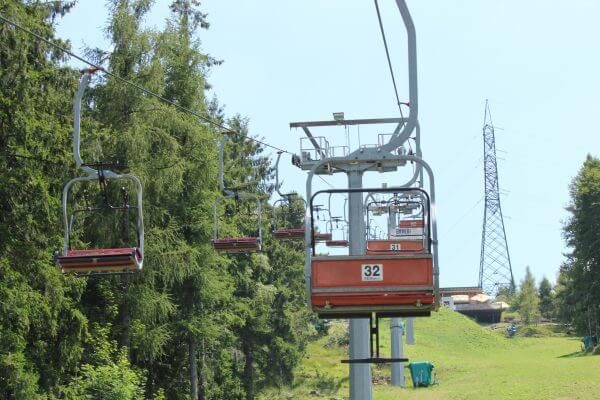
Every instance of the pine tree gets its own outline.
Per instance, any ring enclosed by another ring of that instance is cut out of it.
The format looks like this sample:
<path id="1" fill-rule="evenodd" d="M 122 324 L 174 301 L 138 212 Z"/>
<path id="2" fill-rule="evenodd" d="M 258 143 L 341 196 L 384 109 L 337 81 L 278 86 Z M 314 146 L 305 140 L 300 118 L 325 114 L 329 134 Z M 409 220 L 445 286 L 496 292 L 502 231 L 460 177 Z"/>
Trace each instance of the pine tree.
<path id="1" fill-rule="evenodd" d="M 539 304 L 540 302 L 537 291 L 534 278 L 529 267 L 526 267 L 526 274 L 520 285 L 520 289 L 517 298 L 517 308 L 524 324 L 529 325 L 538 322 L 540 317 Z"/>
<path id="2" fill-rule="evenodd" d="M 554 293 L 553 288 L 549 280 L 544 277 L 540 282 L 538 292 L 539 297 L 540 301 L 540 306 L 539 306 L 542 317 L 550 319 L 554 317 L 555 314 L 554 309 Z"/>
<path id="3" fill-rule="evenodd" d="M 557 290 L 557 301 L 559 305 L 559 315 L 563 321 L 573 323 L 578 332 L 588 335 L 596 335 L 600 334 L 600 273 L 600 231 L 598 227 L 600 223 L 600 159 L 588 155 L 581 169 L 570 185 L 571 202 L 567 209 L 571 215 L 564 229 L 564 235 L 571 252 L 567 255 L 567 259 L 561 268 L 559 279 L 559 290 Z"/>
<path id="4" fill-rule="evenodd" d="M 51 253 L 63 244 L 59 201 L 64 183 L 82 172 L 75 170 L 71 152 L 72 120 L 71 103 L 80 73 L 61 66 L 62 55 L 20 31 L 0 25 L 0 277 L 0 397 L 72 399 L 99 395 L 126 400 L 142 398 L 253 399 L 264 386 L 289 383 L 305 348 L 309 316 L 305 303 L 302 244 L 278 243 L 269 235 L 274 213 L 290 213 L 285 220 L 297 227 L 303 221 L 302 203 L 273 210 L 267 201 L 273 189 L 271 161 L 263 146 L 248 139 L 247 120 L 237 115 L 226 122 L 241 134 L 233 137 L 226 149 L 226 184 L 258 195 L 264 211 L 262 225 L 265 252 L 259 254 L 230 257 L 217 255 L 209 245 L 212 234 L 212 206 L 219 195 L 216 180 L 216 144 L 221 135 L 208 125 L 116 79 L 97 74 L 84 99 L 81 149 L 84 161 L 124 161 L 143 184 L 146 238 L 144 271 L 133 276 L 81 278 L 61 275 L 52 264 Z M 219 62 L 201 51 L 197 29 L 209 27 L 197 0 L 174 0 L 171 5 L 172 16 L 163 31 L 143 28 L 143 20 L 152 5 L 152 0 L 111 0 L 107 33 L 113 51 L 89 50 L 88 55 L 116 75 L 141 85 L 182 106 L 224 122 L 225 117 L 216 100 L 206 101 L 206 72 Z M 91 213 L 74 221 L 73 245 L 95 247 L 121 245 L 132 238 L 129 219 L 107 213 Z M 1 12 L 53 40 L 53 20 L 69 9 L 72 3 L 0 2 Z M 253 235 L 258 231 L 255 203 L 230 199 L 220 202 L 219 222 L 224 234 Z M 101 202 L 103 198 L 96 181 L 74 189 L 73 202 Z M 106 194 L 114 201 L 121 197 L 120 186 L 110 185 Z"/>
<path id="5" fill-rule="evenodd" d="M 82 354 L 87 331 L 87 322 L 77 306 L 82 290 L 82 283 L 73 279 L 63 279 L 52 264 L 52 252 L 62 246 L 62 229 L 59 208 L 62 186 L 70 174 L 72 164 L 69 145 L 71 117 L 63 112 L 71 108 L 70 99 L 75 85 L 74 72 L 61 66 L 64 55 L 29 35 L 3 22 L 0 28 L 0 372 L 0 397 L 36 399 L 49 394 L 57 395 L 75 371 Z M 68 46 L 54 37 L 54 23 L 71 8 L 73 2 L 30 2 L 14 1 L 0 1 L 2 15 L 49 39 Z"/>

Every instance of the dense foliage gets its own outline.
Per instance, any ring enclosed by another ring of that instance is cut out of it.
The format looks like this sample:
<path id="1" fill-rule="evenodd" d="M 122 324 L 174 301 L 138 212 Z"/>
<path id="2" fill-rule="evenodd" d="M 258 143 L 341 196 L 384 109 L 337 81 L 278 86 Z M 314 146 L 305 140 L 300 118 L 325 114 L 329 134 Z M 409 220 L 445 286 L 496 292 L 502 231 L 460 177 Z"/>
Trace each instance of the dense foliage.
<path id="1" fill-rule="evenodd" d="M 600 335 L 600 182 L 600 159 L 588 156 L 581 169 L 570 186 L 571 202 L 567 209 L 570 213 L 570 217 L 564 229 L 564 233 L 567 244 L 571 250 L 568 254 L 566 262 L 562 265 L 556 290 L 559 309 L 559 316 L 564 322 L 573 323 L 578 332 L 587 335 Z"/>
<path id="2" fill-rule="evenodd" d="M 539 321 L 540 313 L 539 307 L 540 303 L 534 277 L 529 267 L 526 267 L 526 274 L 520 284 L 519 292 L 517 294 L 515 307 L 518 311 L 524 324 L 529 325 Z"/>
<path id="3" fill-rule="evenodd" d="M 547 319 L 551 319 L 555 317 L 555 296 L 554 289 L 550 281 L 545 277 L 543 277 L 539 285 L 538 289 L 539 303 L 539 307 L 540 313 L 542 317 Z"/>
<path id="4" fill-rule="evenodd" d="M 263 206 L 262 223 L 265 252 L 257 255 L 219 256 L 210 247 L 213 229 L 212 206 L 220 195 L 217 183 L 217 142 L 223 133 L 119 81 L 96 74 L 86 95 L 82 125 L 82 155 L 85 161 L 124 160 L 144 187 L 144 213 L 146 229 L 145 268 L 134 276 L 77 277 L 61 275 L 52 262 L 52 252 L 63 244 L 60 201 L 63 184 L 80 173 L 72 161 L 72 100 L 80 73 L 66 66 L 63 54 L 11 26 L 0 23 L 0 399 L 59 399 L 251 399 L 264 387 L 289 383 L 305 345 L 309 322 L 305 305 L 301 245 L 274 242 L 269 233 L 274 214 L 289 214 L 285 221 L 298 224 L 303 213 L 286 206 L 274 209 L 267 203 L 273 189 L 271 161 L 263 148 L 248 139 L 247 121 L 238 115 L 227 119 L 216 100 L 206 98 L 208 70 L 220 62 L 201 51 L 198 33 L 209 25 L 196 0 L 174 0 L 164 30 L 145 29 L 142 21 L 153 5 L 151 0 L 111 0 L 106 32 L 112 51 L 89 49 L 88 55 L 117 75 L 157 92 L 171 101 L 232 126 L 241 134 L 230 138 L 225 149 L 226 185 L 257 193 Z M 54 35 L 54 22 L 74 5 L 66 2 L 0 0 L 0 13 L 53 41 L 61 42 Z M 74 224 L 74 242 L 81 246 L 108 245 L 128 239 L 129 220 L 105 214 L 80 217 Z M 255 202 L 230 199 L 218 202 L 219 222 L 223 234 L 251 235 L 258 229 Z M 96 183 L 75 189 L 75 202 L 97 202 L 101 194 Z M 109 192 L 118 199 L 119 187 L 112 187 Z"/>

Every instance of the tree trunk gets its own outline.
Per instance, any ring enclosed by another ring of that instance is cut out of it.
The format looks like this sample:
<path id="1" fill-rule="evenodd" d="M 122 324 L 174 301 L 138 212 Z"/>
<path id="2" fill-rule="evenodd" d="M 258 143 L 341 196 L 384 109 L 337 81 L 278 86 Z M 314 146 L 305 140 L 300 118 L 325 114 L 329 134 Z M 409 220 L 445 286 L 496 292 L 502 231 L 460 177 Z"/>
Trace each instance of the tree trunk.
<path id="1" fill-rule="evenodd" d="M 120 310 L 120 323 L 121 325 L 120 346 L 127 348 L 128 357 L 131 362 L 130 355 L 130 330 L 131 318 L 129 305 L 128 300 L 128 281 L 127 276 L 123 275 L 120 280 L 123 294 Z"/>
<path id="2" fill-rule="evenodd" d="M 189 362 L 190 380 L 190 384 L 191 400 L 199 400 L 198 393 L 198 374 L 196 357 L 197 355 L 197 345 L 195 337 L 191 335 L 188 340 L 189 354 Z"/>
<path id="3" fill-rule="evenodd" d="M 199 400 L 205 400 L 206 398 L 205 387 L 204 375 L 205 371 L 205 354 L 204 341 L 202 341 L 200 359 L 200 365 L 198 373 L 199 395 Z"/>
<path id="4" fill-rule="evenodd" d="M 246 394 L 246 400 L 254 400 L 254 378 L 253 359 L 253 355 L 252 351 L 249 346 L 245 346 L 245 352 L 244 379 Z"/>

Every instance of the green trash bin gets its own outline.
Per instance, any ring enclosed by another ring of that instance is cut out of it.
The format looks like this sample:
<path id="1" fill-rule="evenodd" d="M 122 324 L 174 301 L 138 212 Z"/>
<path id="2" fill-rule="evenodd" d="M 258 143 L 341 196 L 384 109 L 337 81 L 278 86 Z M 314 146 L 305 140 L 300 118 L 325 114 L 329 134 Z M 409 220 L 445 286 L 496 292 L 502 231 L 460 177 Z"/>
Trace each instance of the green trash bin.
<path id="1" fill-rule="evenodd" d="M 591 351 L 598 343 L 598 338 L 595 336 L 584 336 L 582 339 L 583 344 L 585 352 Z"/>
<path id="2" fill-rule="evenodd" d="M 428 387 L 434 383 L 433 374 L 434 365 L 432 363 L 425 361 L 421 362 L 411 362 L 408 366 L 410 371 L 413 384 L 414 387 Z"/>

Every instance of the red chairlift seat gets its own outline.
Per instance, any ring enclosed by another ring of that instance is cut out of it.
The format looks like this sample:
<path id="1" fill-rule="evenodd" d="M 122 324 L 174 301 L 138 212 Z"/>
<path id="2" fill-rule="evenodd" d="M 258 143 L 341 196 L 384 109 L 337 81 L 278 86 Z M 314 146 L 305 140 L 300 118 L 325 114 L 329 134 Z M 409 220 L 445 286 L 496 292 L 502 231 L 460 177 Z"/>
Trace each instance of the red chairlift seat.
<path id="1" fill-rule="evenodd" d="M 366 254 L 381 254 L 385 253 L 394 254 L 417 253 L 425 253 L 427 250 L 423 243 L 422 237 L 420 240 L 371 240 L 367 241 L 367 249 Z"/>
<path id="2" fill-rule="evenodd" d="M 352 256 L 316 256 L 311 259 L 311 302 L 313 310 L 322 317 L 331 318 L 348 318 L 352 316 L 369 315 L 374 312 L 392 316 L 428 316 L 435 308 L 435 301 L 433 275 L 433 262 L 431 254 L 390 254 L 386 255 Z"/>
<path id="3" fill-rule="evenodd" d="M 304 240 L 305 234 L 305 228 L 280 228 L 273 231 L 273 236 L 275 239 L 286 240 Z"/>
<path id="4" fill-rule="evenodd" d="M 260 238 L 256 237 L 237 237 L 233 238 L 220 238 L 212 240 L 212 245 L 215 251 L 219 252 L 232 253 L 244 253 L 261 251 L 261 242 Z"/>
<path id="5" fill-rule="evenodd" d="M 135 247 L 129 247 L 125 248 L 99 249 L 68 250 L 65 255 L 55 255 L 55 261 L 63 273 L 89 274 L 102 273 L 126 273 L 138 271 L 143 268 L 143 263 L 142 254 L 139 248 Z"/>
<path id="6" fill-rule="evenodd" d="M 314 234 L 314 241 L 317 242 L 326 242 L 332 240 L 332 234 L 330 233 L 321 233 L 317 232 L 315 233 Z"/>
<path id="7" fill-rule="evenodd" d="M 344 239 L 340 239 L 336 240 L 328 240 L 325 242 L 326 246 L 330 247 L 339 248 L 345 248 L 349 246 L 349 241 Z"/>

